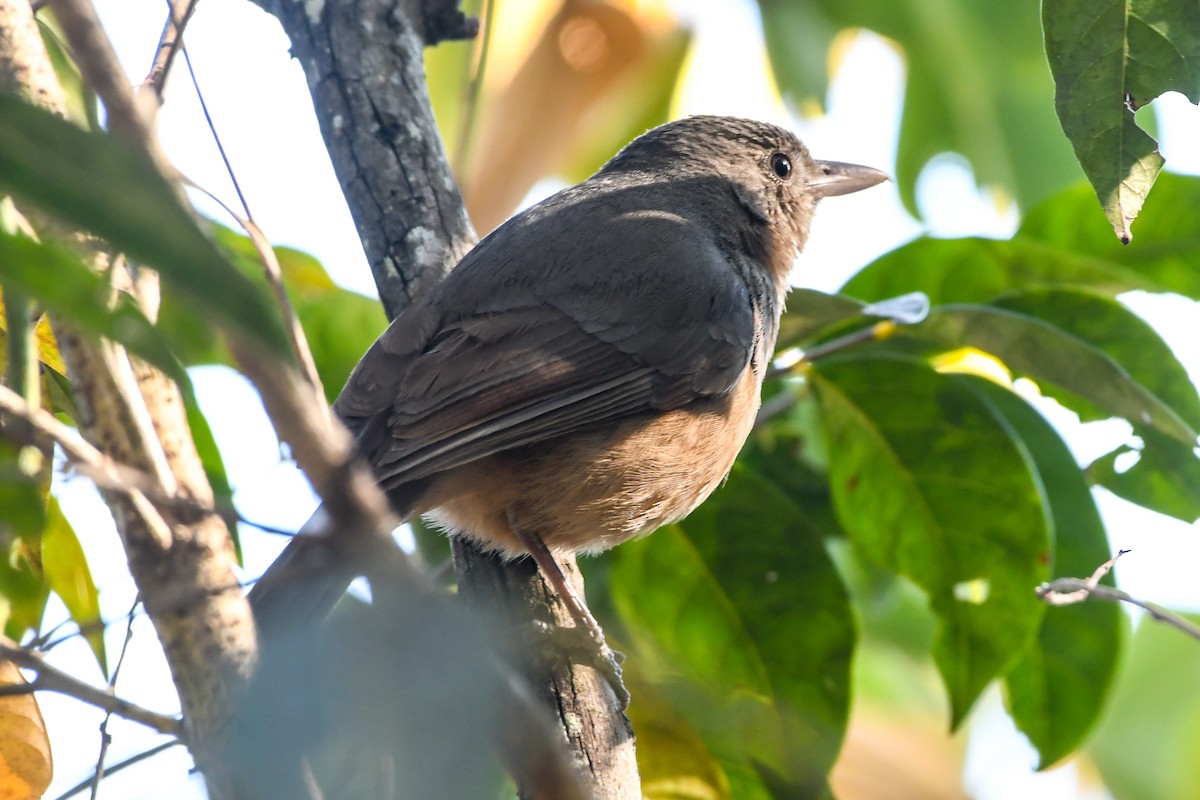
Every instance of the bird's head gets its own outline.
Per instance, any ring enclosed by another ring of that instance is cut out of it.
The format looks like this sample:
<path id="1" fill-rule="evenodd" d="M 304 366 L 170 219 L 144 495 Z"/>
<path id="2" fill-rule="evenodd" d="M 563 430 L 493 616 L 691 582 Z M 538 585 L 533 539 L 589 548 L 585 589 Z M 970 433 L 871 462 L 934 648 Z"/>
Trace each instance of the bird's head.
<path id="1" fill-rule="evenodd" d="M 855 192 L 888 180 L 884 172 L 860 165 L 814 159 L 801 141 L 790 131 L 771 124 L 731 117 L 695 116 L 661 125 L 634 140 L 607 164 L 600 173 L 631 172 L 649 173 L 674 185 L 724 233 L 736 237 L 769 268 L 781 285 L 785 280 L 795 256 L 805 245 L 814 211 L 821 198 Z"/>

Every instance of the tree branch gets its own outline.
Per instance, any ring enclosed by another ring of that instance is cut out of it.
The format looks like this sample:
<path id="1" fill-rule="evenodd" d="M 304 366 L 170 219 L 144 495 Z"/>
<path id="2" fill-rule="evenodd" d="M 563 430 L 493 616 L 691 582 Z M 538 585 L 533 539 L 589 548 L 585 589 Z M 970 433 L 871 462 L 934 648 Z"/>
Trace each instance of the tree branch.
<path id="1" fill-rule="evenodd" d="M 184 710 L 189 745 L 215 799 L 236 796 L 232 779 L 219 757 L 219 747 L 233 713 L 236 700 L 258 657 L 253 620 L 236 576 L 232 540 L 223 519 L 212 514 L 189 520 L 167 508 L 154 508 L 142 493 L 107 495 L 140 594 L 164 650 Z M 97 448 L 119 462 L 152 476 L 164 493 L 186 493 L 203 505 L 211 505 L 213 494 L 190 434 L 179 389 L 159 372 L 131 360 L 116 344 L 89 340 L 71 329 L 68 321 L 55 320 L 55 331 L 72 382 L 81 430 Z M 154 140 L 148 123 L 89 2 L 82 0 L 52 0 L 51 5 L 83 76 L 104 102 L 109 132 L 145 150 L 164 175 L 173 173 Z M 111 271 L 117 289 L 130 291 L 151 319 L 157 314 L 158 280 L 151 271 L 130 271 L 119 265 Z M 103 263 L 108 257 L 98 252 L 94 261 Z"/>
<path id="2" fill-rule="evenodd" d="M 1050 605 L 1060 606 L 1074 604 L 1090 599 L 1098 599 L 1113 602 L 1122 602 L 1137 606 L 1148 612 L 1153 619 L 1175 627 L 1196 640 L 1200 640 L 1200 627 L 1183 617 L 1154 603 L 1138 599 L 1117 588 L 1100 584 L 1100 580 L 1112 567 L 1118 559 L 1131 551 L 1122 549 L 1111 559 L 1103 564 L 1087 579 L 1065 577 L 1041 584 L 1035 590 L 1038 597 Z"/>
<path id="3" fill-rule="evenodd" d="M 175 57 L 182 48 L 183 31 L 195 10 L 199 0 L 166 0 L 169 10 L 151 68 L 143 82 L 142 87 L 153 91 L 161 106 L 166 82 Z"/>
<path id="4" fill-rule="evenodd" d="M 7 660 L 22 668 L 29 669 L 37 673 L 35 680 L 26 686 L 0 688 L 0 695 L 26 693 L 30 691 L 53 691 L 67 695 L 116 715 L 138 722 L 159 732 L 183 739 L 183 727 L 177 718 L 153 712 L 118 697 L 105 690 L 94 687 L 49 664 L 38 654 L 4 640 L 0 644 L 0 660 Z"/>

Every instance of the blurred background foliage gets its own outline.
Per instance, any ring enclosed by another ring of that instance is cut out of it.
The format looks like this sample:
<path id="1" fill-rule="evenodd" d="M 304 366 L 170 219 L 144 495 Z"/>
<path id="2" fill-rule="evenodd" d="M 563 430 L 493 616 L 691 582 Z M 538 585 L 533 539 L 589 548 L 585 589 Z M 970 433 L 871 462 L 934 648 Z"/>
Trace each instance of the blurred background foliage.
<path id="1" fill-rule="evenodd" d="M 1164 174 L 1151 193 L 1157 155 L 1099 146 L 1149 120 L 1134 111 L 1168 88 L 1196 94 L 1192 74 L 1173 61 L 1097 87 L 1085 80 L 1076 28 L 1097 13 L 1090 2 L 758 0 L 767 55 L 780 96 L 797 115 L 820 114 L 830 81 L 858 30 L 875 31 L 901 54 L 908 72 L 895 170 L 900 196 L 914 215 L 917 178 L 936 155 L 958 153 L 999 205 L 1017 208 L 1021 225 L 1011 239 L 917 239 L 873 261 L 833 295 L 799 290 L 790 301 L 780 346 L 789 363 L 767 382 L 765 416 L 726 485 L 685 521 L 585 563 L 593 605 L 628 664 L 644 789 L 653 798 L 808 797 L 832 788 L 842 798 L 962 796 L 963 737 L 953 737 L 989 686 L 1000 684 L 1009 714 L 1048 767 L 1073 758 L 1083 777 L 1124 797 L 1200 796 L 1193 758 L 1200 705 L 1188 688 L 1200 670 L 1198 647 L 1173 631 L 1143 624 L 1129 642 L 1127 616 L 1110 604 L 1045 608 L 1032 589 L 1052 576 L 1085 576 L 1111 556 L 1092 487 L 1190 523 L 1200 517 L 1200 395 L 1186 371 L 1155 329 L 1121 302 L 1125 292 L 1173 293 L 1200 300 L 1200 179 Z M 627 0 L 540 0 L 473 4 L 486 23 L 480 40 L 428 50 L 429 84 L 442 133 L 472 218 L 481 236 L 511 214 L 539 183 L 579 181 L 645 128 L 668 120 L 692 51 L 690 29 L 671 3 Z M 97 313 L 89 291 L 54 291 L 43 275 L 87 283 L 51 245 L 31 245 L 8 223 L 0 233 L 0 277 L 66 317 L 151 359 L 164 344 L 182 366 L 231 362 L 210 322 L 230 313 L 230 286 L 168 274 L 157 338 L 146 336 L 146 321 Z M 0 563 L 8 635 L 20 638 L 38 629 L 49 591 L 59 594 L 82 629 L 96 629 L 96 592 L 75 533 L 48 496 L 44 473 L 33 482 L 19 467 L 20 448 L 0 442 L 0 531 L 9 557 Z M 276 252 L 330 399 L 386 321 L 375 301 L 337 286 L 315 258 L 281 247 Z M 121 207 L 104 207 L 103 196 L 147 196 L 145 176 L 113 169 L 92 207 L 72 212 L 41 173 L 19 171 L 24 145 L 45 121 L 8 109 L 0 141 L 0 173 L 6 188 L 105 231 L 126 250 L 144 243 L 121 238 Z M 1178 14 L 1182 1 L 1143 0 L 1138 26 L 1089 41 L 1091 55 L 1111 60 L 1172 45 L 1191 69 L 1200 50 L 1199 21 Z M 1039 412 L 1055 402 L 1084 420 L 1124 419 L 1134 432 L 1118 448 L 1088 464 L 1078 464 L 1060 434 Z M 46 405 L 66 420 L 74 414 L 53 340 L 41 325 L 35 331 Z M 883 325 L 870 304 L 910 292 L 924 292 L 933 310 L 917 324 Z M 89 137 L 90 157 L 54 162 L 63 188 L 92 181 L 90 162 L 114 158 L 111 141 Z M 193 429 L 221 500 L 232 500 L 221 456 L 193 402 Z M 259 269 L 248 238 L 214 225 L 220 255 L 250 277 Z M 54 51 L 79 124 L 95 126 L 94 104 L 61 49 Z M 420 553 L 433 564 L 448 556 L 444 540 L 417 525 Z M 804 350 L 857 333 L 864 343 L 796 362 Z M 1140 208 L 1136 242 L 1122 248 L 1118 235 Z M 156 234 L 167 250 L 190 246 L 163 225 Z M 249 308 L 263 287 L 255 277 L 241 289 Z M 1139 177 L 1118 194 L 1108 185 L 1117 173 Z M 102 639 L 92 636 L 96 658 L 107 665 Z"/>

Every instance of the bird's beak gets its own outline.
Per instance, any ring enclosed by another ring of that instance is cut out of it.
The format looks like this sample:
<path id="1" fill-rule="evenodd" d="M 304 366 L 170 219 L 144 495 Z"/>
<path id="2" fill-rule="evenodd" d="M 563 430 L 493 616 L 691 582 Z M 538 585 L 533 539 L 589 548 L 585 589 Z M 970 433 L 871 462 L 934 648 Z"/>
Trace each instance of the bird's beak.
<path id="1" fill-rule="evenodd" d="M 868 188 L 889 179 L 888 175 L 881 171 L 870 167 L 848 163 L 819 160 L 815 162 L 818 172 L 817 176 L 809 181 L 808 187 L 817 198 L 849 194 Z"/>

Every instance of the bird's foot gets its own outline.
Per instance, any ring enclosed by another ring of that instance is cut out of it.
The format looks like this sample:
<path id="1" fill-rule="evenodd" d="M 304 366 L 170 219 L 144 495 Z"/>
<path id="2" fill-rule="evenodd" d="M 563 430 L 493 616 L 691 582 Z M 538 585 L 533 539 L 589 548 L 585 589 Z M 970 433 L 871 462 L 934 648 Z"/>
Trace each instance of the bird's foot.
<path id="1" fill-rule="evenodd" d="M 622 711 L 627 710 L 630 700 L 630 695 L 623 681 L 622 664 L 625 658 L 623 654 L 610 648 L 603 639 L 598 639 L 589 628 L 580 626 L 559 627 L 539 622 L 535 624 L 537 634 L 534 638 L 538 641 L 545 656 L 550 659 L 566 659 L 571 662 L 584 664 L 593 668 L 603 677 L 618 701 Z"/>

